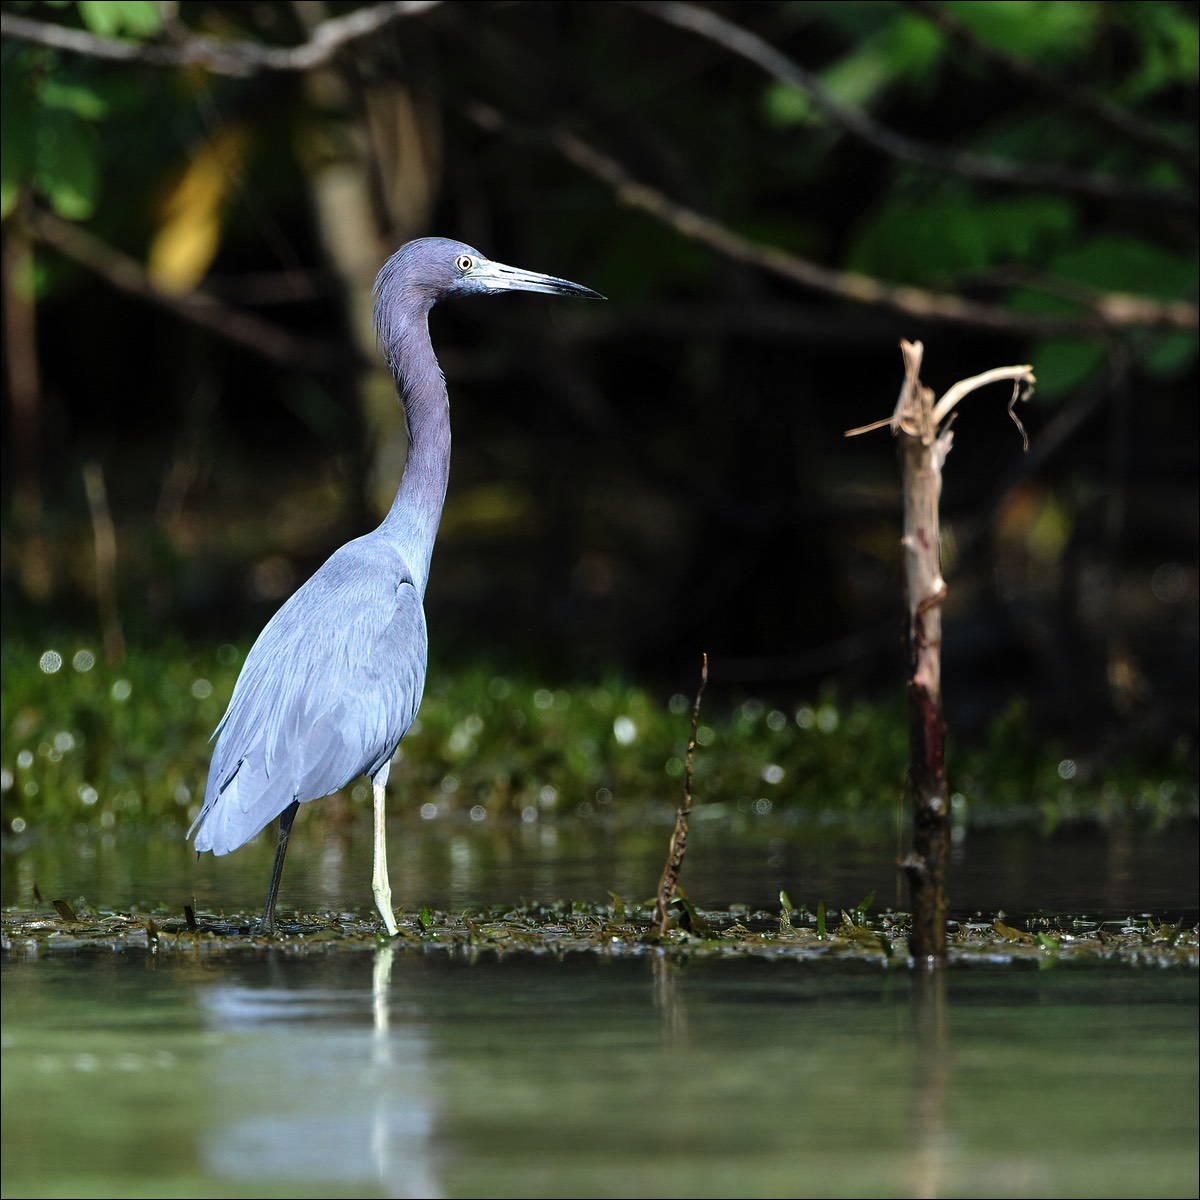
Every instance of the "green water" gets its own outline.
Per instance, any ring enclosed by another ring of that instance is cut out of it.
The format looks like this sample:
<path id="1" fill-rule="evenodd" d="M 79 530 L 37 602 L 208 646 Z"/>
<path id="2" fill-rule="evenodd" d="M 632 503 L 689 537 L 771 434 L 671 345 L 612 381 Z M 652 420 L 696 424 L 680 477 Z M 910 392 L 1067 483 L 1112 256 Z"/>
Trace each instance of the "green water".
<path id="1" fill-rule="evenodd" d="M 1114 962 L 956 962 L 928 989 L 910 969 L 836 960 L 664 959 L 655 953 L 462 956 L 440 948 L 273 949 L 48 950 L 17 938 L 2 955 L 3 1196 L 381 1196 L 448 1197 L 1197 1196 L 1198 976 L 1193 967 L 1140 968 Z M 590 822 L 547 825 L 393 821 L 393 879 L 401 906 L 430 905 L 456 913 L 474 904 L 650 896 L 661 868 L 665 831 Z M 1059 832 L 973 831 L 955 846 L 951 893 L 957 915 L 1045 911 L 1111 919 L 1149 910 L 1162 920 L 1197 921 L 1197 844 L 1194 827 L 1137 837 L 1120 827 Z M 269 837 L 219 861 L 151 831 L 140 837 L 14 840 L 6 845 L 3 903 L 29 908 L 37 896 L 121 907 L 163 904 L 174 918 L 191 899 L 203 913 L 256 911 L 271 863 Z M 746 835 L 715 822 L 697 822 L 682 880 L 699 903 L 777 907 L 781 887 L 797 902 L 849 905 L 877 889 L 877 909 L 896 902 L 894 836 L 821 837 L 781 825 Z M 361 821 L 346 829 L 298 826 L 284 881 L 281 912 L 369 909 L 369 831 Z"/>
<path id="2" fill-rule="evenodd" d="M 755 961 L 668 963 L 659 958 L 514 957 L 465 962 L 443 953 L 381 950 L 295 958 L 276 950 L 233 956 L 92 953 L 2 960 L 4 1196 L 597 1196 L 1196 1196 L 1198 978 L 1194 971 L 1088 967 L 958 966 L 943 975 L 944 995 L 911 974 L 850 964 Z"/>
<path id="3" fill-rule="evenodd" d="M 389 860 L 396 907 L 430 907 L 456 913 L 474 907 L 574 900 L 605 902 L 613 892 L 634 903 L 654 896 L 670 836 L 670 824 L 571 819 L 549 822 L 442 820 L 430 822 L 411 816 L 389 821 Z M 1185 823 L 1158 833 L 1135 832 L 1122 825 L 1069 827 L 1048 835 L 1031 828 L 969 830 L 953 846 L 948 885 L 954 916 L 1042 912 L 1118 920 L 1136 913 L 1193 925 L 1200 917 L 1200 848 L 1194 823 Z M 119 909 L 164 907 L 178 917 L 185 903 L 208 912 L 261 912 L 274 851 L 273 830 L 225 858 L 197 857 L 178 829 L 151 828 L 98 836 L 87 827 L 76 837 L 28 837 L 5 840 L 0 904 L 29 908 L 37 897 Z M 713 909 L 743 904 L 778 912 L 780 890 L 797 905 L 824 902 L 833 912 L 875 894 L 875 908 L 907 908 L 908 894 L 898 863 L 904 857 L 893 827 L 867 824 L 851 833 L 801 827 L 776 819 L 742 826 L 706 815 L 694 817 L 681 882 L 696 903 Z M 344 826 L 323 822 L 317 805 L 302 813 L 291 839 L 280 895 L 280 912 L 371 911 L 371 817 L 361 809 Z"/>

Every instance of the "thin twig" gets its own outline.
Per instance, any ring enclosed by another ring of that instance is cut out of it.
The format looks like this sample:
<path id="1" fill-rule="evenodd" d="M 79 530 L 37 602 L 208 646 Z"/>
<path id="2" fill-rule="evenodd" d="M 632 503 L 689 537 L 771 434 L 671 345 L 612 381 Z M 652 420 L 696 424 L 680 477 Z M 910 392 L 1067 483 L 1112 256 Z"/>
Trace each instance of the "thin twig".
<path id="1" fill-rule="evenodd" d="M 939 321 L 1025 336 L 1075 335 L 1099 336 L 1115 328 L 1142 326 L 1193 330 L 1200 326 L 1200 309 L 1184 301 L 1163 303 L 1139 297 L 1115 294 L 1099 297 L 1091 311 L 1080 315 L 1030 315 L 914 286 L 891 284 L 863 274 L 832 269 L 774 247 L 753 242 L 715 219 L 677 203 L 659 190 L 635 178 L 622 165 L 576 135 L 562 132 L 547 135 L 523 128 L 490 105 L 470 101 L 463 106 L 464 114 L 481 127 L 520 142 L 550 145 L 574 165 L 609 186 L 620 203 L 647 213 L 688 239 L 705 245 L 724 257 L 764 270 L 798 285 L 861 304 L 884 307 L 923 321 Z"/>
<path id="2" fill-rule="evenodd" d="M 83 466 L 83 478 L 93 529 L 95 560 L 95 588 L 106 661 L 110 665 L 119 665 L 125 660 L 125 645 L 119 614 L 116 577 L 117 549 L 115 529 L 109 506 L 103 469 L 98 462 L 90 461 Z"/>
<path id="3" fill-rule="evenodd" d="M 1000 380 L 1012 380 L 1015 386 L 1014 399 L 1028 396 L 1036 382 L 1031 364 L 992 369 L 970 378 L 959 381 L 946 391 L 933 407 L 933 423 L 938 427 L 959 401 L 974 390 Z M 1011 403 L 1008 410 L 1020 428 L 1020 423 L 1013 412 Z"/>
<path id="4" fill-rule="evenodd" d="M 40 21 L 9 11 L 0 12 L 0 34 L 64 51 L 110 61 L 159 67 L 201 67 L 214 73 L 244 77 L 264 71 L 303 72 L 325 64 L 346 44 L 378 32 L 396 20 L 422 14 L 438 6 L 441 0 L 391 0 L 319 22 L 306 42 L 294 47 L 273 47 L 246 40 L 225 41 L 192 33 L 177 21 L 170 31 L 173 41 L 141 42 L 101 36 L 85 31 Z"/>
<path id="5" fill-rule="evenodd" d="M 1013 388 L 1007 410 L 1022 436 L 1025 449 L 1029 447 L 1026 431 L 1015 411 L 1015 404 L 1031 395 L 1036 380 L 1030 364 L 992 369 L 956 383 L 929 409 L 930 428 L 926 430 L 905 427 L 905 431 L 927 439 L 936 434 L 945 419 L 965 396 L 988 384 L 1004 380 L 1012 380 Z M 891 417 L 881 419 L 843 432 L 845 437 L 857 436 L 884 427 L 891 427 L 894 433 L 899 432 L 905 421 L 915 420 L 923 409 L 919 406 L 914 406 L 908 398 L 918 393 L 915 377 L 906 376 L 906 382 L 901 394 L 901 402 Z M 917 342 L 911 350 L 908 342 L 903 342 L 906 370 L 911 373 L 919 370 L 922 343 Z"/>
<path id="6" fill-rule="evenodd" d="M 120 290 L 168 310 L 231 341 L 287 366 L 303 370 L 321 371 L 330 369 L 337 361 L 332 349 L 324 344 L 297 337 L 281 327 L 252 314 L 225 305 L 206 289 L 198 287 L 187 293 L 175 294 L 159 288 L 139 263 L 83 228 L 40 209 L 29 209 L 23 214 L 36 237 L 68 258 L 92 271 Z"/>
<path id="7" fill-rule="evenodd" d="M 849 437 L 858 436 L 875 430 L 881 428 L 891 426 L 893 419 L 892 417 L 886 417 L 871 422 L 865 425 L 844 431 L 843 437 Z"/>
<path id="8" fill-rule="evenodd" d="M 976 57 L 995 65 L 1032 90 L 1040 91 L 1069 107 L 1076 112 L 1148 151 L 1170 159 L 1193 181 L 1200 177 L 1200 164 L 1187 145 L 1143 121 L 1111 100 L 1072 81 L 1043 70 L 1029 57 L 1019 57 L 981 39 L 943 5 L 932 0 L 905 0 L 908 6 L 918 12 L 950 40 Z"/>
<path id="9" fill-rule="evenodd" d="M 832 124 L 892 159 L 973 179 L 1022 188 L 1040 187 L 1097 198 L 1192 211 L 1197 198 L 1193 191 L 1172 190 L 1126 182 L 1120 178 L 951 151 L 918 141 L 883 126 L 866 113 L 841 101 L 820 80 L 763 39 L 706 8 L 673 0 L 633 0 L 632 6 L 671 25 L 701 36 L 754 64 L 780 82 L 802 91 Z"/>
<path id="10" fill-rule="evenodd" d="M 686 849 L 688 827 L 687 820 L 692 810 L 693 800 L 693 768 L 700 707 L 708 676 L 707 652 L 702 655 L 701 679 L 693 704 L 690 735 L 686 754 L 685 781 L 683 799 L 677 810 L 675 824 L 670 842 L 667 861 L 659 883 L 655 918 L 660 936 L 666 935 L 669 919 L 669 907 L 674 898 L 678 879 Z"/>
<path id="11" fill-rule="evenodd" d="M 0 257 L 0 287 L 3 293 L 3 341 L 11 419 L 13 487 L 12 501 L 17 527 L 22 530 L 36 529 L 40 524 L 43 507 L 40 442 L 42 414 L 41 375 L 37 350 L 37 309 L 34 300 L 34 264 L 33 241 L 28 230 L 14 222 L 6 227 Z"/>

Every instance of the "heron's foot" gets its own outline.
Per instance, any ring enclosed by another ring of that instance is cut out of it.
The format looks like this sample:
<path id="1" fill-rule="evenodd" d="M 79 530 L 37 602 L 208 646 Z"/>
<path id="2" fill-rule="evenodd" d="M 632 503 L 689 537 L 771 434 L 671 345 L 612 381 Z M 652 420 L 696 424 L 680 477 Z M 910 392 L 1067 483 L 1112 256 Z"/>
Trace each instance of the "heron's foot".
<path id="1" fill-rule="evenodd" d="M 399 934 L 392 907 L 391 890 L 386 877 L 382 880 L 376 880 L 373 885 L 373 892 L 376 906 L 383 920 L 387 932 L 390 937 L 395 937 Z"/>

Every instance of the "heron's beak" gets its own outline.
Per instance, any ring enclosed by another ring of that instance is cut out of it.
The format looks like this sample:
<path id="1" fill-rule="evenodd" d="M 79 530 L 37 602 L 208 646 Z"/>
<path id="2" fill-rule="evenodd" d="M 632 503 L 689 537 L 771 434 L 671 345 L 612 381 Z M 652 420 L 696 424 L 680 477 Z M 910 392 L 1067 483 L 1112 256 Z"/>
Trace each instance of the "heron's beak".
<path id="1" fill-rule="evenodd" d="M 470 277 L 483 283 L 489 288 L 498 291 L 525 291 L 586 298 L 605 299 L 603 295 L 582 285 L 563 279 L 533 272 L 491 261 L 480 261 L 470 273 Z"/>

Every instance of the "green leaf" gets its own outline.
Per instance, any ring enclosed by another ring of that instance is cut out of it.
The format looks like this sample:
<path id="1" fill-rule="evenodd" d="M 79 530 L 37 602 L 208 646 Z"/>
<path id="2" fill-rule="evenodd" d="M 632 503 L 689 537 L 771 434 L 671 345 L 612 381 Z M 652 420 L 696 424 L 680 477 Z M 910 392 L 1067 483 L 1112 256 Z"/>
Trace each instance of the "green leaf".
<path id="1" fill-rule="evenodd" d="M 854 109 L 866 110 L 890 88 L 901 82 L 918 82 L 925 91 L 937 78 L 936 68 L 946 45 L 935 27 L 923 19 L 901 11 L 897 18 L 878 27 L 869 36 L 853 38 L 853 49 L 822 72 L 819 80 L 833 97 Z M 778 127 L 821 123 L 828 120 L 803 90 L 787 84 L 773 83 L 764 90 L 763 103 L 768 122 Z"/>
<path id="2" fill-rule="evenodd" d="M 1143 365 L 1148 373 L 1163 378 L 1171 378 L 1179 375 L 1191 367 L 1197 356 L 1198 345 L 1196 336 L 1192 333 L 1180 332 L 1167 334 L 1154 341 L 1152 346 L 1148 349 L 1143 360 Z"/>
<path id="3" fill-rule="evenodd" d="M 10 176 L 7 172 L 0 170 L 0 219 L 7 218 L 15 208 L 20 192 L 20 182 L 14 177 Z"/>
<path id="4" fill-rule="evenodd" d="M 1044 399 L 1055 398 L 1074 391 L 1087 382 L 1097 370 L 1101 369 L 1106 359 L 1106 350 L 1100 342 L 1082 339 L 1053 338 L 1044 340 L 1035 346 L 1030 356 L 1037 380 L 1037 395 Z"/>
<path id="5" fill-rule="evenodd" d="M 39 93 L 40 102 L 47 107 L 67 110 L 86 120 L 100 120 L 108 115 L 108 103 L 91 87 L 54 76 L 48 78 L 42 83 Z"/>
<path id="6" fill-rule="evenodd" d="M 1179 254 L 1131 236 L 1108 235 L 1095 238 L 1082 245 L 1061 251 L 1050 259 L 1048 269 L 1051 273 L 1105 291 L 1120 291 L 1169 299 L 1181 298 L 1195 291 L 1197 284 L 1197 261 L 1195 255 Z"/>
<path id="7" fill-rule="evenodd" d="M 34 131 L 36 126 L 35 110 L 24 73 L 15 63 L 9 63 L 0 76 L 0 140 L 3 146 L 3 153 L 0 157 L 0 215 L 7 217 L 14 207 L 21 187 L 30 181 L 34 173 L 35 151 Z"/>
<path id="8" fill-rule="evenodd" d="M 1110 5 L 1101 6 L 1080 0 L 1069 4 L 1051 0 L 958 0 L 945 5 L 951 14 L 983 41 L 1020 58 L 1050 63 L 1072 61 L 1081 57 L 1110 19 Z"/>
<path id="9" fill-rule="evenodd" d="M 96 141 L 91 129 L 79 119 L 64 110 L 48 110 L 43 116 L 37 136 L 36 185 L 59 215 L 71 220 L 82 220 L 92 216 L 99 190 L 99 170 Z"/>
<path id="10" fill-rule="evenodd" d="M 933 24 L 922 17 L 909 12 L 901 12 L 889 31 L 886 41 L 886 56 L 893 71 L 900 78 L 919 81 L 931 79 L 943 53 L 944 45 L 942 37 Z"/>
<path id="11" fill-rule="evenodd" d="M 763 94 L 763 108 L 766 119 L 770 125 L 782 128 L 813 123 L 817 122 L 820 118 L 819 112 L 802 90 L 788 84 L 773 82 L 766 87 Z"/>
<path id="12" fill-rule="evenodd" d="M 1027 261 L 1040 262 L 1076 224 L 1074 206 L 1061 198 L 1045 196 L 1007 198 L 991 202 L 977 202 L 969 189 L 948 192 L 907 194 L 890 197 L 866 217 L 849 251 L 847 267 L 892 280 L 926 284 L 943 284 L 964 273 L 982 271 L 995 265 Z"/>
<path id="13" fill-rule="evenodd" d="M 158 6 L 150 0 L 79 0 L 77 7 L 82 21 L 89 31 L 99 36 L 114 37 L 124 33 L 136 38 L 151 37 L 161 30 L 162 24 Z"/>
<path id="14" fill-rule="evenodd" d="M 1121 15 L 1124 19 L 1122 32 L 1135 49 L 1130 57 L 1131 69 L 1122 81 L 1118 95 L 1127 102 L 1137 101 L 1177 86 L 1193 87 L 1200 67 L 1200 40 L 1197 36 L 1195 9 L 1172 5 L 1148 4 L 1121 5 Z"/>

